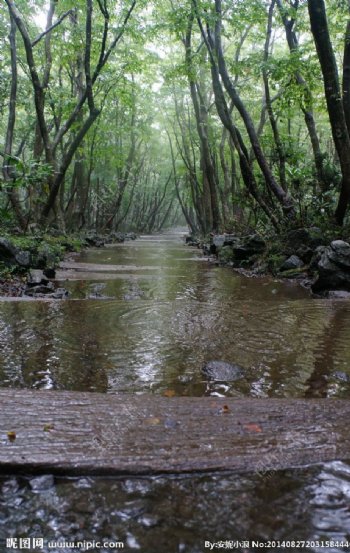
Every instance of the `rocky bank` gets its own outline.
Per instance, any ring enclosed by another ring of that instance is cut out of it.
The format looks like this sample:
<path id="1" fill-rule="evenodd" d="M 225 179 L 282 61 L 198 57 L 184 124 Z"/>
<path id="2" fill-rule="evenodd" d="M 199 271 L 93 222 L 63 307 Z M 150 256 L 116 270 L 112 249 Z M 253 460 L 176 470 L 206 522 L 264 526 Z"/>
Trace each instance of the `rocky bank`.
<path id="1" fill-rule="evenodd" d="M 242 235 L 228 234 L 212 235 L 208 241 L 202 242 L 192 237 L 186 237 L 186 244 L 202 248 L 205 254 L 214 257 L 220 265 L 229 266 L 235 269 L 248 271 L 250 275 L 256 275 L 271 274 L 277 278 L 295 279 L 305 286 L 310 288 L 313 294 L 325 297 L 350 297 L 350 243 L 340 239 L 329 241 L 318 227 L 292 229 L 284 235 L 269 240 L 256 233 Z"/>

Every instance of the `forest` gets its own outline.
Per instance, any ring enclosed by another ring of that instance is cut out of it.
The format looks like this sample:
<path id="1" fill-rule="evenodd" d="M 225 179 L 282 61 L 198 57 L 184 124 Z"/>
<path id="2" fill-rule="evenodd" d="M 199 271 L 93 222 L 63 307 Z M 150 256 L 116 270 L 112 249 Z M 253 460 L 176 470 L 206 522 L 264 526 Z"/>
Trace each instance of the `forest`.
<path id="1" fill-rule="evenodd" d="M 348 0 L 249 0 L 126 1 L 90 0 L 4 1 L 0 13 L 1 48 L 0 121 L 1 136 L 0 149 L 2 168 L 0 204 L 2 228 L 24 233 L 53 228 L 72 234 L 93 229 L 102 233 L 124 229 L 152 233 L 178 224 L 187 224 L 193 234 L 204 236 L 210 233 L 241 231 L 249 227 L 268 235 L 292 228 L 317 226 L 338 236 L 346 234 L 350 185 L 350 16 Z"/>
<path id="2" fill-rule="evenodd" d="M 208 550 L 350 552 L 350 209 L 350 0 L 1 0 L 0 13 L 0 550 L 63 551 L 141 551 L 145 553 L 202 553 Z"/>

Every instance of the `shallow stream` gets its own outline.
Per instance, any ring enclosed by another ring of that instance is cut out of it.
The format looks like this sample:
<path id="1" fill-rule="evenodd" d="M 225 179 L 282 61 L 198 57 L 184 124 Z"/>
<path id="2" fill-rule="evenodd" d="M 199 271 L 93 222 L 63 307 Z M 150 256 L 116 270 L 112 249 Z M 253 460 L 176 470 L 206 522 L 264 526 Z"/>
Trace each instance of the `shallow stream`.
<path id="1" fill-rule="evenodd" d="M 70 299 L 62 301 L 0 301 L 0 386 L 113 393 L 123 392 L 197 396 L 266 397 L 350 397 L 350 303 L 346 300 L 318 300 L 310 298 L 309 293 L 293 283 L 283 283 L 267 278 L 248 278 L 207 262 L 196 249 L 184 247 L 180 233 L 140 239 L 82 253 L 64 266 L 59 274 L 60 284 L 70 290 Z M 68 479 L 3 477 L 0 481 L 0 543 L 9 536 L 43 537 L 47 540 L 107 539 L 126 543 L 124 550 L 145 553 L 194 553 L 208 551 L 204 541 L 237 540 L 350 540 L 350 464 L 340 460 L 319 467 L 243 475 L 202 475 L 180 478 L 127 479 Z M 237 363 L 245 368 L 244 377 L 232 383 L 213 383 L 206 380 L 201 372 L 202 365 L 211 359 Z M 343 547 L 317 547 L 317 543 L 310 543 L 309 551 L 350 551 Z M 45 548 L 40 551 L 73 551 L 69 548 Z M 288 551 L 301 551 L 295 546 L 290 546 Z M 287 551 L 280 547 L 270 551 Z M 70 268 L 75 263 L 79 271 Z"/>

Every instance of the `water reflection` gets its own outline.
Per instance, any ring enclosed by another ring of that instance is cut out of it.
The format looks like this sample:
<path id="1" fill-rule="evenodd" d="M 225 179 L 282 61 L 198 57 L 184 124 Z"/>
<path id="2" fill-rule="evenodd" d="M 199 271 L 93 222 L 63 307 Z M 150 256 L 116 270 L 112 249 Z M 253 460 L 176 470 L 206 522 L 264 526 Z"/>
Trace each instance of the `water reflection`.
<path id="1" fill-rule="evenodd" d="M 142 240 L 100 250 L 84 252 L 76 260 L 81 263 L 134 267 L 134 272 L 126 274 L 115 271 L 108 280 L 103 280 L 104 271 L 99 273 L 100 281 L 76 281 L 64 284 L 71 287 L 72 300 L 60 302 L 0 302 L 0 385 L 94 391 L 122 391 L 162 393 L 169 388 L 182 395 L 215 395 L 267 397 L 325 397 L 329 396 L 350 397 L 350 310 L 348 302 L 333 300 L 312 300 L 302 288 L 266 279 L 250 279 L 210 264 L 198 256 L 198 251 L 182 246 L 180 241 L 163 239 L 159 241 Z M 245 377 L 232 385 L 209 385 L 204 381 L 200 370 L 203 363 L 215 359 L 235 362 L 246 368 Z"/>

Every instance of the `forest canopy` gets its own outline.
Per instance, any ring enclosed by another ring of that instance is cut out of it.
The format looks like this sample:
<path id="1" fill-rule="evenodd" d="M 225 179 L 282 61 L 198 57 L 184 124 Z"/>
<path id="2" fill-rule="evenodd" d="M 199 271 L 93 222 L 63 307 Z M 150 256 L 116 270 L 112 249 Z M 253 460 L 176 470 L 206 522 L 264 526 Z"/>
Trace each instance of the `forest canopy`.
<path id="1" fill-rule="evenodd" d="M 54 226 L 63 231 L 131 229 L 140 232 L 151 232 L 185 222 L 193 233 L 221 232 L 250 226 L 260 230 L 278 231 L 290 226 L 346 226 L 350 193 L 350 4 L 348 0 L 180 0 L 49 0 L 4 0 L 0 10 L 0 111 L 2 176 L 0 182 L 0 209 L 2 224 L 23 230 Z"/>

